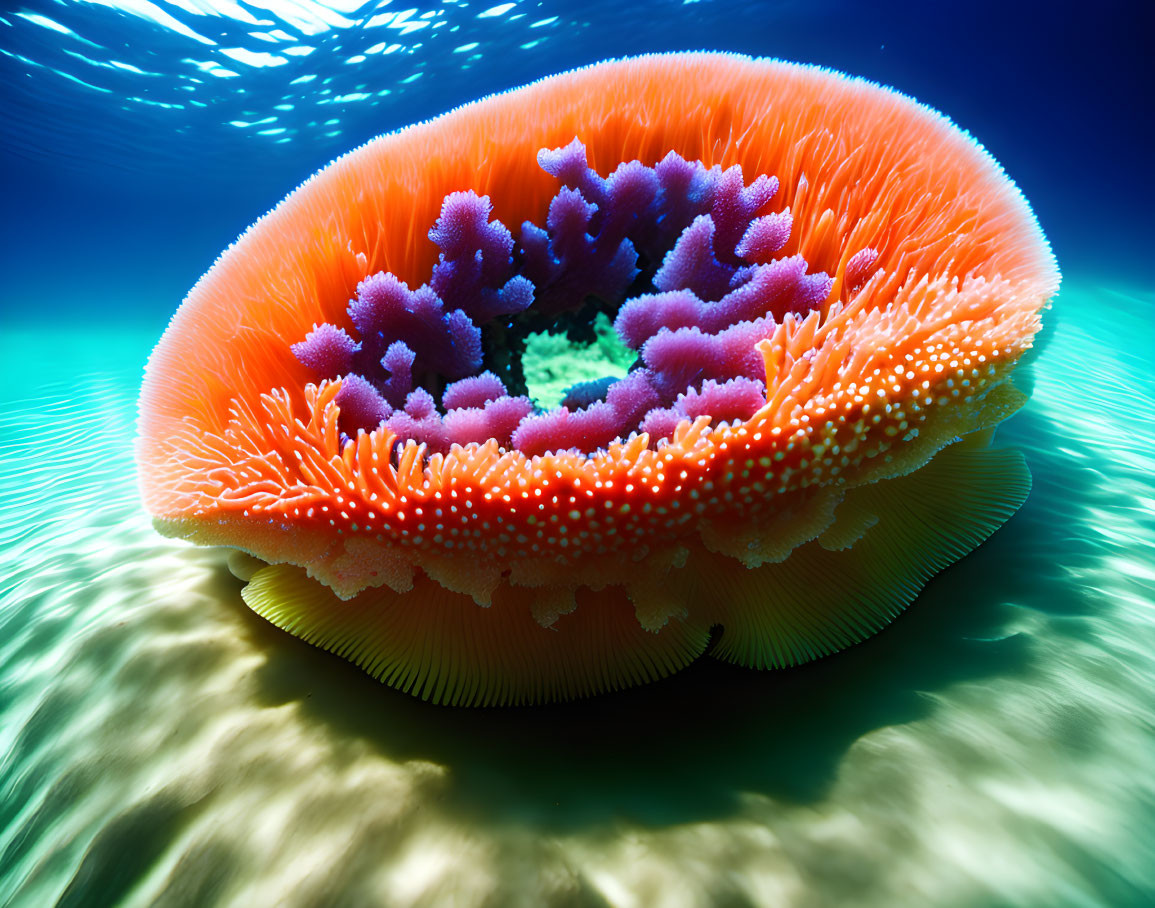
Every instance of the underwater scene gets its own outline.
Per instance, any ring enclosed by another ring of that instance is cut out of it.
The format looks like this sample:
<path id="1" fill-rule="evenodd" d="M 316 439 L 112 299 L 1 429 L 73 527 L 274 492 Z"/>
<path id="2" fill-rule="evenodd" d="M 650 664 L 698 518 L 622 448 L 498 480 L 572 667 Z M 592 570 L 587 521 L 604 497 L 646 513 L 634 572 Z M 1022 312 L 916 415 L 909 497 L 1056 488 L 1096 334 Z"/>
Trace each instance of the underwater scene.
<path id="1" fill-rule="evenodd" d="M 1090 11 L 1034 2 L 850 2 L 378 0 L 13 0 L 0 17 L 0 906 L 1131 906 L 1155 901 L 1155 169 L 1149 4 L 1107 0 Z"/>

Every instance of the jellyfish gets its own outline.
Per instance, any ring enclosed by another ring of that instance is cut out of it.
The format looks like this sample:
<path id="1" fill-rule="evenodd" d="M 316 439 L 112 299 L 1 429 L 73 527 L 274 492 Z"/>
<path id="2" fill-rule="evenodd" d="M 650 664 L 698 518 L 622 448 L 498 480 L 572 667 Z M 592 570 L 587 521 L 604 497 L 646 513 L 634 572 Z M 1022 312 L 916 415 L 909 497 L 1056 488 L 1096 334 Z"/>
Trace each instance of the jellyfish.
<path id="1" fill-rule="evenodd" d="M 790 667 L 837 652 L 880 631 L 913 601 L 928 579 L 981 544 L 1024 503 L 1031 478 L 1020 453 L 991 446 L 995 428 L 1025 402 L 1010 375 L 1036 333 L 1060 275 L 1029 205 L 985 149 L 941 115 L 890 89 L 816 67 L 716 53 L 650 55 L 589 66 L 479 101 L 367 143 L 315 174 L 229 248 L 188 294 L 150 358 L 140 398 L 137 461 L 144 501 L 161 533 L 232 549 L 245 603 L 272 624 L 353 662 L 383 682 L 438 704 L 507 706 L 575 698 L 664 678 L 704 655 L 759 669 Z M 526 373 L 534 337 L 560 337 L 573 351 L 609 343 L 623 368 L 571 384 L 559 402 L 537 396 Z"/>

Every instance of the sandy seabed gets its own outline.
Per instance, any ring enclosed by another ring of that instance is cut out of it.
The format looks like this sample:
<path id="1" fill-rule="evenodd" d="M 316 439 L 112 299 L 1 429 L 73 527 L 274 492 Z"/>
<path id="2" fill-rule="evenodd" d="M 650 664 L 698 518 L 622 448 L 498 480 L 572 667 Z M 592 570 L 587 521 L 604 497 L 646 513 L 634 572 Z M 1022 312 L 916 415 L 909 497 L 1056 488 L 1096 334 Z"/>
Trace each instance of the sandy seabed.
<path id="1" fill-rule="evenodd" d="M 555 708 L 469 711 L 432 707 L 381 686 L 352 667 L 269 626 L 246 609 L 219 553 L 156 536 L 136 497 L 131 454 L 133 410 L 141 366 L 155 337 L 131 326 L 66 332 L 25 324 L 0 336 L 0 806 L 0 905 L 686 905 L 1128 905 L 1155 898 L 1155 297 L 1082 283 L 1065 289 L 1048 317 L 1040 352 L 1020 374 L 1033 400 L 1000 431 L 1000 442 L 1025 449 L 1036 483 L 1025 508 L 983 547 L 936 578 L 899 622 L 866 644 L 799 670 L 755 674 L 705 659 L 672 679 L 622 694 Z"/>

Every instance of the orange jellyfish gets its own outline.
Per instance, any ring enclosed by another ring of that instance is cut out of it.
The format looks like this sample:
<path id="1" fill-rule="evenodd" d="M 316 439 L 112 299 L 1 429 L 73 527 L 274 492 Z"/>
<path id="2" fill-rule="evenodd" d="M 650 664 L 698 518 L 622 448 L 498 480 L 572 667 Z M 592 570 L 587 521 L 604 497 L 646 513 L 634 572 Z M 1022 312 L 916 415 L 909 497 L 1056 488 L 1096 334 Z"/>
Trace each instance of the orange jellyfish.
<path id="1" fill-rule="evenodd" d="M 880 630 L 913 600 L 928 578 L 979 545 L 1024 502 L 1031 480 L 1020 453 L 990 447 L 993 429 L 1024 402 L 1009 380 L 1059 282 L 1057 267 L 1027 203 L 989 154 L 941 115 L 881 86 L 814 67 L 721 54 L 668 54 L 599 64 L 480 101 L 361 146 L 309 179 L 230 247 L 187 296 L 150 359 L 140 401 L 138 464 L 143 497 L 161 533 L 240 550 L 247 605 L 288 632 L 352 661 L 382 681 L 436 703 L 497 706 L 574 698 L 668 676 L 704 653 L 757 669 L 795 665 L 838 651 Z M 610 342 L 628 367 L 569 387 L 562 401 L 537 399 L 526 380 L 526 351 L 541 333 L 564 336 L 573 348 Z"/>

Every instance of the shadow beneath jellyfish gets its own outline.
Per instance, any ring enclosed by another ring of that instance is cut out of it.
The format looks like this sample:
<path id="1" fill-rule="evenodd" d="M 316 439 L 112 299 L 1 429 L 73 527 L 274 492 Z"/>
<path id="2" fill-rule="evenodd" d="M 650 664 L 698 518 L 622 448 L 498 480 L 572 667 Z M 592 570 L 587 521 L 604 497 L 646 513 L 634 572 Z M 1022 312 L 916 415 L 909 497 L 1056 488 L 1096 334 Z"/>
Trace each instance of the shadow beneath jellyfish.
<path id="1" fill-rule="evenodd" d="M 957 683 L 1021 675 L 1032 663 L 1032 641 L 1008 629 L 1020 607 L 1069 618 L 1087 612 L 1085 596 L 1066 580 L 1068 568 L 1092 557 L 1091 542 L 1069 532 L 1092 478 L 1069 454 L 1071 442 L 1027 407 L 998 440 L 1025 448 L 1036 479 L 1035 491 L 1015 517 L 980 548 L 932 580 L 912 607 L 881 634 L 836 656 L 788 671 L 755 672 L 704 658 L 671 678 L 643 687 L 574 703 L 542 707 L 477 710 L 435 707 L 384 687 L 347 663 L 307 645 L 250 615 L 244 623 L 267 659 L 258 677 L 260 695 L 271 705 L 295 701 L 312 720 L 328 726 L 335 736 L 366 742 L 391 761 L 426 760 L 447 768 L 448 781 L 437 808 L 488 824 L 508 822 L 559 832 L 620 821 L 656 826 L 721 819 L 737 811 L 742 796 L 752 793 L 791 803 L 809 804 L 823 797 L 835 779 L 840 761 L 857 740 L 875 730 L 927 717 L 934 708 L 933 695 Z"/>

